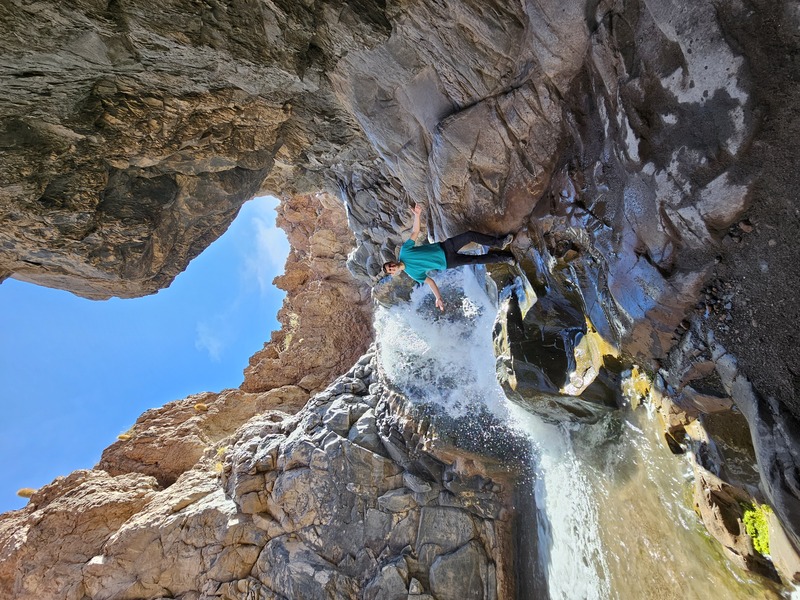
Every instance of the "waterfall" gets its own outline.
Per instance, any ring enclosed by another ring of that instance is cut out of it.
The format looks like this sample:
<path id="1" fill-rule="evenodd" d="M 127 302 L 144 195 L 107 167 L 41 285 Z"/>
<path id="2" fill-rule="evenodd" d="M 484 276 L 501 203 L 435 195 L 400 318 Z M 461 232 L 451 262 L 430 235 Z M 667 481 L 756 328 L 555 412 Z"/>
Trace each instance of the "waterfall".
<path id="1" fill-rule="evenodd" d="M 789 595 L 734 566 L 724 555 L 719 544 L 712 540 L 694 513 L 691 500 L 691 469 L 687 458 L 673 456 L 660 440 L 653 414 L 621 408 L 594 425 L 549 424 L 507 399 L 496 378 L 492 333 L 497 310 L 496 293 L 487 292 L 484 268 L 452 270 L 437 278 L 447 309 L 443 314 L 436 309 L 427 286 L 417 287 L 408 303 L 377 310 L 375 324 L 381 365 L 385 376 L 413 402 L 436 404 L 455 417 L 463 416 L 479 405 L 530 439 L 534 450 L 534 503 L 538 520 L 536 533 L 540 572 L 546 575 L 550 598 L 554 600 L 728 598 L 776 598 Z"/>
<path id="2" fill-rule="evenodd" d="M 413 291 L 410 302 L 390 308 L 378 307 L 375 324 L 382 369 L 394 385 L 414 402 L 429 403 L 440 406 L 456 417 L 465 415 L 470 407 L 478 404 L 486 406 L 492 413 L 501 418 L 506 415 L 506 400 L 495 376 L 495 361 L 492 343 L 492 330 L 497 308 L 471 270 L 463 268 L 448 271 L 437 279 L 446 307 L 444 314 L 435 308 L 433 296 L 427 286 L 420 286 Z"/>
<path id="3" fill-rule="evenodd" d="M 537 452 L 535 491 L 535 501 L 538 514 L 538 544 L 542 569 L 546 575 L 551 598 L 598 600 L 609 598 L 608 570 L 600 541 L 597 513 L 590 485 L 573 450 L 568 427 L 548 424 L 514 404 L 508 406 L 514 424 L 530 438 Z"/>
<path id="4" fill-rule="evenodd" d="M 537 537 L 543 572 L 547 574 L 551 598 L 601 599 L 609 597 L 606 569 L 597 532 L 597 518 L 587 481 L 581 474 L 567 430 L 550 425 L 508 401 L 496 378 L 492 331 L 497 311 L 496 299 L 490 297 L 480 279 L 484 271 L 480 267 L 477 278 L 471 269 L 450 270 L 440 278 L 438 284 L 447 307 L 445 314 L 440 315 L 426 286 L 415 289 L 409 303 L 388 309 L 379 307 L 376 317 L 376 331 L 381 362 L 386 376 L 414 402 L 432 403 L 444 408 L 453 416 L 463 416 L 470 407 L 480 403 L 500 419 L 529 437 L 536 451 L 534 498 L 539 516 Z"/>

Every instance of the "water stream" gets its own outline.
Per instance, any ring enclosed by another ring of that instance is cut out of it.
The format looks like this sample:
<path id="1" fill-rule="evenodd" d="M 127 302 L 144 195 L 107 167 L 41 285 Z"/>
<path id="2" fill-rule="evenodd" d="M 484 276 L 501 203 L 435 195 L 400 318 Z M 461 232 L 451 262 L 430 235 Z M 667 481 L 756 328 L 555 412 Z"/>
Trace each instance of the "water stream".
<path id="1" fill-rule="evenodd" d="M 781 598 L 781 594 L 763 580 L 740 570 L 725 557 L 718 543 L 709 537 L 691 504 L 692 480 L 689 459 L 673 455 L 660 440 L 654 418 L 643 408 L 614 411 L 595 424 L 550 424 L 508 400 L 496 380 L 492 336 L 497 304 L 480 280 L 483 271 L 463 269 L 448 272 L 438 280 L 448 310 L 442 315 L 434 308 L 432 296 L 424 285 L 413 292 L 410 303 L 377 310 L 376 329 L 381 361 L 386 376 L 414 402 L 438 404 L 455 417 L 481 405 L 529 438 L 534 448 L 536 477 L 533 496 L 538 516 L 537 537 L 541 572 L 545 573 L 552 600 L 629 599 Z"/>

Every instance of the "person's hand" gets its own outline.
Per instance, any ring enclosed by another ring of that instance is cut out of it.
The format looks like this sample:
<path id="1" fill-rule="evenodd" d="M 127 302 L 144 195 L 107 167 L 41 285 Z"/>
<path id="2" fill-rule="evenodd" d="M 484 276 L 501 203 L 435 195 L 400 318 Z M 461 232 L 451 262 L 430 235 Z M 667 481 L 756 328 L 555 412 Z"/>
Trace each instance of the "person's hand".
<path id="1" fill-rule="evenodd" d="M 416 216 L 418 216 L 420 215 L 422 211 L 422 207 L 420 204 L 416 203 L 415 204 L 413 208 L 413 211 Z"/>
<path id="2" fill-rule="evenodd" d="M 444 312 L 444 310 L 445 310 L 443 301 L 441 298 L 437 298 L 435 304 L 436 307 L 440 309 L 440 311 Z"/>

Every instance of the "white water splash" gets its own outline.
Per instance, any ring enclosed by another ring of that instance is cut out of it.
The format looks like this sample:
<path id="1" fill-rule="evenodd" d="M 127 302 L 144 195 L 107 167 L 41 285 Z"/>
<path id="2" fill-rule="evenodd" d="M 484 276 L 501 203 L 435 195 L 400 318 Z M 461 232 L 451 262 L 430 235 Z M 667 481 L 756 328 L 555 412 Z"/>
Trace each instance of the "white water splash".
<path id="1" fill-rule="evenodd" d="M 444 408 L 453 416 L 463 416 L 468 408 L 477 403 L 485 405 L 491 412 L 528 437 L 537 451 L 535 499 L 539 517 L 538 545 L 543 569 L 546 574 L 551 598 L 562 600 L 601 600 L 609 597 L 607 569 L 600 544 L 593 496 L 570 444 L 568 431 L 544 423 L 540 419 L 508 401 L 497 382 L 492 337 L 497 305 L 470 269 L 457 269 L 436 278 L 448 309 L 444 315 L 438 314 L 427 286 L 416 289 L 409 303 L 389 309 L 379 308 L 375 325 L 381 362 L 386 376 L 414 402 L 434 403 Z M 482 277 L 483 269 L 477 269 L 478 277 Z"/>
<path id="2" fill-rule="evenodd" d="M 546 423 L 517 405 L 509 403 L 508 408 L 512 423 L 532 440 L 538 459 L 536 467 L 535 498 L 539 521 L 538 540 L 541 564 L 547 578 L 550 597 L 562 599 L 602 600 L 610 597 L 609 575 L 599 533 L 598 516 L 592 488 L 573 449 L 567 424 L 556 426 Z"/>
<path id="3" fill-rule="evenodd" d="M 428 286 L 420 286 L 412 294 L 410 302 L 388 309 L 381 307 L 376 311 L 375 327 L 380 361 L 386 375 L 412 402 L 429 403 L 444 407 L 453 417 L 464 416 L 473 405 L 482 404 L 498 417 L 505 415 L 505 397 L 496 380 L 494 355 L 492 343 L 492 330 L 497 308 L 471 270 L 462 268 L 448 271 L 436 278 L 446 306 L 446 311 L 441 313 L 434 307 L 432 294 Z"/>

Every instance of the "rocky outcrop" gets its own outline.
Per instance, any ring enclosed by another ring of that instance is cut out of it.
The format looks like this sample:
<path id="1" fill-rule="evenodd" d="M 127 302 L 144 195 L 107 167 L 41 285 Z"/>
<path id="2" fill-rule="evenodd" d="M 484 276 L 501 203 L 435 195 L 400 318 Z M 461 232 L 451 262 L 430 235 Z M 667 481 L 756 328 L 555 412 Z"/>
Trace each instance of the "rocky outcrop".
<path id="1" fill-rule="evenodd" d="M 121 439 L 105 450 L 97 467 L 113 475 L 134 472 L 151 475 L 167 487 L 198 462 L 207 448 L 232 434 L 249 419 L 268 410 L 291 414 L 298 412 L 313 394 L 342 372 L 364 352 L 372 340 L 371 307 L 367 288 L 352 278 L 345 265 L 347 253 L 353 242 L 348 230 L 342 205 L 334 198 L 321 193 L 310 196 L 297 196 L 283 200 L 276 223 L 286 232 L 292 248 L 283 273 L 274 282 L 288 293 L 278 317 L 283 329 L 273 332 L 272 340 L 251 358 L 241 389 L 201 393 L 144 413 Z"/>
<path id="2" fill-rule="evenodd" d="M 121 435 L 119 440 L 105 450 L 96 468 L 115 476 L 127 473 L 140 473 L 153 476 L 163 486 L 170 486 L 184 473 L 196 465 L 208 447 L 231 435 L 244 423 L 256 415 L 269 411 L 279 411 L 284 414 L 294 414 L 304 407 L 309 397 L 308 392 L 294 385 L 289 385 L 258 394 L 244 392 L 238 389 L 226 390 L 220 393 L 207 392 L 190 396 L 185 399 L 143 413 L 129 431 Z"/>
<path id="3" fill-rule="evenodd" d="M 0 516 L 2 568 L 0 586 L 6 596 L 21 600 L 46 597 L 70 599 L 196 597 L 243 598 L 464 598 L 491 599 L 514 597 L 512 530 L 516 513 L 511 508 L 515 464 L 525 453 L 485 458 L 456 451 L 448 444 L 446 432 L 412 413 L 406 400 L 379 383 L 374 355 L 368 354 L 293 417 L 271 410 L 255 416 L 224 441 L 207 447 L 200 461 L 164 490 L 149 476 L 131 473 L 113 477 L 103 470 L 77 472 L 38 491 L 26 508 Z"/>
<path id="4" fill-rule="evenodd" d="M 797 168 L 796 6 L 788 1 L 744 0 L 724 3 L 648 0 L 508 3 L 477 1 L 398 4 L 369 1 L 226 3 L 171 0 L 154 11 L 145 0 L 63 4 L 13 2 L 1 7 L 0 79 L 6 92 L 0 100 L 0 212 L 0 277 L 13 276 L 96 298 L 141 295 L 162 287 L 227 226 L 241 202 L 261 190 L 286 195 L 324 190 L 342 195 L 357 247 L 347 260 L 352 273 L 369 282 L 398 247 L 410 202 L 426 204 L 429 238 L 440 239 L 470 227 L 494 233 L 520 230 L 514 251 L 539 302 L 526 314 L 512 312 L 508 387 L 535 401 L 541 390 L 560 412 L 607 410 L 602 393 L 589 408 L 567 399 L 603 380 L 606 367 L 631 359 L 656 374 L 672 449 L 681 452 L 685 427 L 738 413 L 747 423 L 758 477 L 726 467 L 749 493 L 759 485 L 785 528 L 789 547 L 800 548 L 795 331 L 797 264 L 795 251 Z M 113 448 L 103 466 L 160 480 L 164 503 L 119 529 L 130 547 L 177 548 L 162 564 L 116 586 L 116 594 L 153 595 L 207 593 L 160 569 L 187 547 L 226 547 L 225 526 L 243 545 L 219 561 L 233 578 L 204 574 L 228 596 L 331 588 L 377 596 L 443 594 L 454 584 L 452 564 L 488 591 L 493 577 L 482 532 L 416 564 L 395 549 L 383 559 L 323 552 L 313 502 L 287 516 L 270 510 L 276 491 L 230 490 L 250 456 L 222 460 L 224 486 L 195 464 L 236 427 L 224 414 L 234 398 L 262 409 L 287 385 L 298 402 L 353 362 L 365 323 L 364 294 L 344 285 L 333 263 L 344 258 L 340 226 L 328 222 L 330 199 L 302 196 L 286 202 L 282 219 L 297 223 L 297 246 L 281 284 L 299 291 L 279 316 L 284 329 L 250 362 L 241 393 L 201 398 L 208 415 L 183 402 L 172 416 L 156 412 L 145 417 L 130 441 Z M 316 439 L 309 407 L 309 429 L 291 420 L 258 421 L 262 436 L 273 436 L 280 457 L 299 435 L 318 458 L 292 469 L 251 465 L 259 485 L 274 473 L 284 481 L 328 463 L 350 474 L 347 454 Z M 86 595 L 100 597 L 132 552 L 114 536 L 83 573 Z M 335 486 L 319 492 L 352 504 L 357 520 L 411 505 L 411 493 L 367 479 L 377 491 L 362 505 Z M 182 511 L 204 524 L 195 538 L 159 538 L 144 525 L 180 522 Z M 332 405 L 317 416 L 342 438 L 352 413 Z M 278 540 L 240 526 L 266 505 Z M 239 567 L 290 565 L 252 578 Z M 288 507 L 303 504 L 287 485 L 277 491 Z M 178 452 L 169 452 L 161 434 L 175 429 Z M 527 348 L 537 337 L 554 343 L 545 353 Z M 21 565 L 26 556 L 9 541 L 11 564 Z M 185 565 L 189 580 L 199 573 L 197 565 Z M 411 475 L 405 458 L 389 454 Z M 531 304 L 517 288 L 516 304 Z M 377 435 L 363 422 L 365 439 Z"/>
<path id="5" fill-rule="evenodd" d="M 8 276 L 70 291 L 89 298 L 132 297 L 153 293 L 168 285 L 187 263 L 224 232 L 243 202 L 260 192 L 288 193 L 329 188 L 335 179 L 325 167 L 374 157 L 344 111 L 334 101 L 323 73 L 349 48 L 370 45 L 386 37 L 389 25 L 380 7 L 360 2 L 356 11 L 347 2 L 305 6 L 293 3 L 262 5 L 245 0 L 224 3 L 175 0 L 154 8 L 148 1 L 99 2 L 82 0 L 70 4 L 11 2 L 0 8 L 0 84 L 5 91 L 0 102 L 0 210 L 4 224 L 0 239 L 0 280 Z"/>
<path id="6" fill-rule="evenodd" d="M 102 471 L 76 471 L 67 477 L 59 479 L 37 491 L 26 508 L 0 516 L 0 590 L 6 598 L 81 598 L 85 596 L 82 572 L 86 563 L 94 557 L 105 542 L 127 521 L 142 510 L 158 493 L 159 487 L 153 477 L 132 473 L 113 477 Z"/>
<path id="7" fill-rule="evenodd" d="M 287 385 L 296 385 L 308 392 L 317 392 L 333 378 L 343 372 L 366 350 L 372 339 L 372 310 L 369 290 L 365 285 L 356 283 L 345 266 L 347 257 L 355 242 L 348 228 L 341 202 L 326 193 L 299 195 L 283 201 L 278 209 L 277 225 L 286 231 L 291 247 L 284 274 L 277 277 L 274 283 L 288 294 L 277 317 L 283 328 L 274 332 L 269 343 L 252 357 L 246 370 L 242 389 L 249 392 L 261 392 Z"/>

